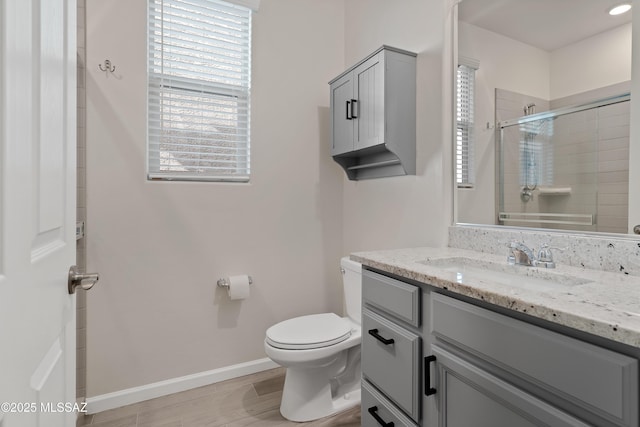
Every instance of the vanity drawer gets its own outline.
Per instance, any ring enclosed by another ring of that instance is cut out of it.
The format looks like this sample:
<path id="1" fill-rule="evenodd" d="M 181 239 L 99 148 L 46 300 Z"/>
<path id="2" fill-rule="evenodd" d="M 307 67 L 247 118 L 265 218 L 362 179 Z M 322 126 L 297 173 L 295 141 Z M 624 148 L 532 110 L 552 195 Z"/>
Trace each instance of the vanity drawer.
<path id="1" fill-rule="evenodd" d="M 379 389 L 414 420 L 418 420 L 419 414 L 420 358 L 421 340 L 419 336 L 393 323 L 368 309 L 364 309 L 362 321 L 362 375 Z"/>
<path id="2" fill-rule="evenodd" d="M 364 303 L 373 306 L 398 318 L 414 326 L 420 326 L 420 288 L 382 275 L 368 270 L 363 270 L 363 276 L 362 291 Z"/>
<path id="3" fill-rule="evenodd" d="M 442 295 L 434 294 L 432 300 L 432 333 L 436 338 L 450 343 L 515 375 L 544 390 L 570 402 L 618 425 L 627 426 L 638 426 L 638 362 L 634 358 L 536 326 Z"/>
<path id="4" fill-rule="evenodd" d="M 399 410 L 387 399 L 370 384 L 363 379 L 361 391 L 361 423 L 362 427 L 379 427 L 382 425 L 390 425 L 389 422 L 396 427 L 417 427 L 417 425 Z"/>

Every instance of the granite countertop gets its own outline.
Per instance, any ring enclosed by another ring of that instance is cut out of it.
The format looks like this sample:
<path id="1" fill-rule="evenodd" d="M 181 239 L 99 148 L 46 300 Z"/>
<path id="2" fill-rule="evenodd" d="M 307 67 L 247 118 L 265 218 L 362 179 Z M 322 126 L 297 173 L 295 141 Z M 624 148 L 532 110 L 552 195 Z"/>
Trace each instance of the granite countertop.
<path id="1" fill-rule="evenodd" d="M 416 248 L 352 253 L 351 259 L 370 267 L 402 277 L 418 281 L 459 294 L 519 312 L 635 347 L 640 347 L 640 277 L 596 270 L 559 265 L 554 269 L 508 265 L 505 257 L 462 249 L 448 248 Z M 460 258 L 471 264 L 475 262 L 480 266 L 487 262 L 508 272 L 517 269 L 517 282 L 511 285 L 490 280 L 491 272 L 484 277 L 471 274 L 467 276 L 443 268 L 445 258 Z M 535 277 L 540 275 L 557 279 L 557 288 L 551 280 L 546 286 L 527 285 L 527 276 Z"/>

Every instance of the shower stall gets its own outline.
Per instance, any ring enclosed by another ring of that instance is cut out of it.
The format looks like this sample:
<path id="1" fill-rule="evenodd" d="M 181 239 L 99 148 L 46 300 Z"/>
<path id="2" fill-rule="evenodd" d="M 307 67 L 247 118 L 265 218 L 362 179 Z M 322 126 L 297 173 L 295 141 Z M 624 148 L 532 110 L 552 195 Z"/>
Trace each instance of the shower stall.
<path id="1" fill-rule="evenodd" d="M 537 113 L 533 113 L 530 105 L 525 106 L 525 115 L 515 119 L 498 122 L 497 145 L 497 223 L 506 225 L 566 229 L 585 231 L 618 232 L 626 230 L 628 209 L 629 93 L 597 100 L 586 104 Z"/>

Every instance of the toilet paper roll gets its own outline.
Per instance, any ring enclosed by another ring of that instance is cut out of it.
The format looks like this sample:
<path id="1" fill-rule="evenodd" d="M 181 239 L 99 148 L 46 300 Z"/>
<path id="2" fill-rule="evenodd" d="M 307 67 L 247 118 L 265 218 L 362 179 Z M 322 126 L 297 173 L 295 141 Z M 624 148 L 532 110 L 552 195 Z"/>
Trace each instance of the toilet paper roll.
<path id="1" fill-rule="evenodd" d="M 230 276 L 228 281 L 229 285 L 228 290 L 228 294 L 231 300 L 237 300 L 249 298 L 250 294 L 249 275 L 238 275 L 236 276 Z"/>

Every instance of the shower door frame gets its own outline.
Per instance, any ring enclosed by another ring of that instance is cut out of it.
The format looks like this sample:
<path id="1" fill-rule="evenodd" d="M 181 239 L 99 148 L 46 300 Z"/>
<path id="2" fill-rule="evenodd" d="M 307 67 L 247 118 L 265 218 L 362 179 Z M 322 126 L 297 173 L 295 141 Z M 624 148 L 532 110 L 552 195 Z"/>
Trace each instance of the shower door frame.
<path id="1" fill-rule="evenodd" d="M 577 105 L 560 108 L 553 110 L 501 121 L 496 123 L 496 129 L 499 129 L 496 147 L 496 153 L 498 157 L 496 172 L 496 193 L 498 196 L 496 199 L 496 224 L 505 225 L 503 216 L 516 213 L 501 212 L 501 209 L 504 205 L 504 193 L 502 184 L 504 173 L 504 129 L 509 127 L 541 120 L 552 119 L 565 115 L 624 102 L 631 100 L 630 91 L 622 94 L 603 98 L 584 104 Z M 584 222 L 561 221 L 552 223 L 568 225 L 585 225 Z M 526 222 L 547 223 L 551 221 L 536 219 L 538 220 L 517 219 L 518 222 Z"/>

